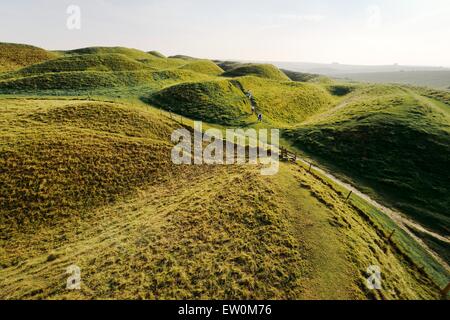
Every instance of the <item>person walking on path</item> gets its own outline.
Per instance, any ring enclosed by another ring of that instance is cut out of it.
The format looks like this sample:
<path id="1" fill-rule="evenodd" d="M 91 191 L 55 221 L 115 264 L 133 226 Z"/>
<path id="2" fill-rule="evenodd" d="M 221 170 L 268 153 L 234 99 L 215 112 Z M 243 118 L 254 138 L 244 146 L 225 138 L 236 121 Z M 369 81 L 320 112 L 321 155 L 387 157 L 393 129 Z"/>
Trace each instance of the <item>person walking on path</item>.
<path id="1" fill-rule="evenodd" d="M 262 114 L 258 114 L 258 121 L 261 122 L 262 122 Z"/>

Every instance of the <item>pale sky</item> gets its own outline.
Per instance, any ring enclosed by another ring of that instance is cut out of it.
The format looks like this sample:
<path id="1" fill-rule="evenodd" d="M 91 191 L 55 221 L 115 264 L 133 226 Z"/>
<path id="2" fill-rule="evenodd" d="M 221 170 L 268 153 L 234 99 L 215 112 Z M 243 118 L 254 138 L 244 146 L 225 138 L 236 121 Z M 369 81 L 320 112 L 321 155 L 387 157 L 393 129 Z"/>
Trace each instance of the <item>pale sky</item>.
<path id="1" fill-rule="evenodd" d="M 48 49 L 70 49 L 89 46 L 121 46 L 132 47 L 147 51 L 156 49 L 166 55 L 183 54 L 206 58 L 276 61 L 294 61 L 375 65 L 399 63 L 405 65 L 450 66 L 450 0 L 228 0 L 224 1 L 208 0 L 0 0 L 0 41 L 32 44 Z M 81 30 L 71 30 L 67 29 L 67 9 L 68 5 L 78 5 L 81 11 Z"/>

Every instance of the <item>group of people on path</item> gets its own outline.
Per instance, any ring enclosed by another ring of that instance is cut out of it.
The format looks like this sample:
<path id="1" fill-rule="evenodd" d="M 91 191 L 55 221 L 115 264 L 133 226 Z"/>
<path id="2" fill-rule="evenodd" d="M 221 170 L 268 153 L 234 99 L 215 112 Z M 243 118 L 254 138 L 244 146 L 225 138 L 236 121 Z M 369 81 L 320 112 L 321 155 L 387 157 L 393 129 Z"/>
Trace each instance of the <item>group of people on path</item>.
<path id="1" fill-rule="evenodd" d="M 252 114 L 256 114 L 256 103 L 252 94 L 251 91 L 247 91 L 246 94 L 246 95 L 250 100 L 251 104 L 251 108 Z M 257 114 L 258 122 L 262 122 L 262 114 L 260 113 Z"/>

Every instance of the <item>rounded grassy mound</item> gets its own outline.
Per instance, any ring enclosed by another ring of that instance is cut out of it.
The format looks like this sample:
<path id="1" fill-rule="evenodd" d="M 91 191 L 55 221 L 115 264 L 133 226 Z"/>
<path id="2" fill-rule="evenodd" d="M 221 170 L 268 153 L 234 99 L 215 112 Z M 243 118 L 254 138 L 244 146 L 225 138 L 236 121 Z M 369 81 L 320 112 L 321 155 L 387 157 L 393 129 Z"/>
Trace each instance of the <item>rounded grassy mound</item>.
<path id="1" fill-rule="evenodd" d="M 163 83 L 163 81 L 170 83 L 176 84 L 184 82 L 202 81 L 211 79 L 211 77 L 205 74 L 195 72 L 191 70 L 177 68 L 179 69 L 170 69 L 158 71 L 154 71 L 150 73 L 150 76 L 154 81 Z"/>
<path id="2" fill-rule="evenodd" d="M 407 92 L 400 88 L 377 86 L 355 92 L 347 106 L 333 109 L 301 127 L 288 131 L 286 137 L 292 140 L 296 145 L 352 178 L 358 185 L 362 184 L 374 190 L 387 201 L 425 226 L 448 236 L 450 232 L 450 218 L 446 213 L 450 204 L 448 195 L 450 191 L 449 183 L 450 177 L 447 169 L 450 165 L 450 116 L 447 108 L 439 107 L 439 103 Z"/>
<path id="3" fill-rule="evenodd" d="M 265 121 L 270 121 L 272 124 L 281 126 L 297 124 L 320 112 L 329 108 L 334 104 L 334 100 L 327 90 L 318 85 L 306 83 L 292 82 L 282 82 L 265 79 L 251 76 L 253 77 L 243 77 L 235 80 L 242 87 L 244 91 L 250 91 L 256 104 L 256 111 L 263 114 Z"/>
<path id="4" fill-rule="evenodd" d="M 145 70 L 131 71 L 76 71 L 66 72 L 46 73 L 15 78 L 6 78 L 0 82 L 0 92 L 8 94 L 13 93 L 35 93 L 40 91 L 49 93 L 54 92 L 60 93 L 84 91 L 89 90 L 99 90 L 112 88 L 121 89 L 129 89 L 135 87 L 139 87 L 154 88 L 151 90 L 159 90 L 166 86 L 186 81 L 199 81 L 211 79 L 208 75 L 197 73 L 189 70 L 173 69 L 158 71 Z"/>
<path id="5" fill-rule="evenodd" d="M 186 83 L 172 86 L 154 94 L 149 98 L 151 102 L 163 108 L 194 119 L 215 123 L 230 125 L 235 125 L 244 123 L 246 118 L 250 115 L 250 103 L 240 88 L 234 85 L 231 81 L 225 80 L 211 81 L 192 83 Z"/>
<path id="6" fill-rule="evenodd" d="M 20 78 L 8 79 L 0 82 L 0 92 L 10 93 L 13 92 L 28 92 L 34 90 L 69 90 L 105 88 L 143 85 L 151 81 L 150 72 L 140 71 L 103 72 L 99 71 L 75 71 L 69 72 L 48 73 L 25 77 Z"/>
<path id="7" fill-rule="evenodd" d="M 292 71 L 284 69 L 280 70 L 289 77 L 292 81 L 303 82 L 317 82 L 321 80 L 322 79 L 326 79 L 326 77 L 316 74 L 307 73 Z"/>
<path id="8" fill-rule="evenodd" d="M 169 57 L 171 59 L 190 60 L 200 60 L 197 58 L 185 55 L 174 55 Z"/>
<path id="9" fill-rule="evenodd" d="M 4 43 L 0 43 L 0 72 L 7 72 L 16 70 L 21 68 L 27 66 L 45 61 L 51 59 L 55 58 L 57 55 L 40 48 L 28 45 L 20 44 Z"/>
<path id="10" fill-rule="evenodd" d="M 151 52 L 149 53 L 135 49 L 128 48 L 122 47 L 89 47 L 87 48 L 83 48 L 65 52 L 70 55 L 103 54 L 121 54 L 137 61 L 138 62 L 143 64 L 147 67 L 152 69 L 156 71 L 179 67 L 185 63 L 185 61 L 178 59 L 174 59 L 166 58 L 162 55 L 155 52 Z"/>
<path id="11" fill-rule="evenodd" d="M 161 53 L 157 51 L 151 51 L 147 53 L 157 58 L 163 58 L 163 59 L 168 58 Z"/>
<path id="12" fill-rule="evenodd" d="M 223 73 L 224 72 L 221 68 L 211 61 L 209 60 L 196 60 L 191 62 L 190 62 L 180 67 L 180 69 L 187 70 L 191 70 L 195 72 L 201 73 L 213 76 L 217 76 Z"/>
<path id="13" fill-rule="evenodd" d="M 135 108 L 111 103 L 91 102 L 38 101 L 23 103 L 19 100 L 15 102 L 8 102 L 8 111 L 2 116 L 7 118 L 10 124 L 6 131 L 2 132 L 2 146 L 0 150 L 0 204 L 0 226 L 13 229 L 32 226 L 36 223 L 55 224 L 62 218 L 73 218 L 81 215 L 84 210 L 113 201 L 149 183 L 155 183 L 168 171 L 171 164 L 170 155 L 171 145 L 167 142 L 173 129 L 168 121 Z"/>
<path id="14" fill-rule="evenodd" d="M 228 77 L 254 76 L 269 79 L 283 81 L 290 81 L 290 79 L 281 71 L 273 65 L 269 64 L 244 64 L 246 65 L 241 65 L 237 67 L 223 73 L 223 76 Z"/>
<path id="15" fill-rule="evenodd" d="M 110 53 L 122 54 L 131 58 L 137 59 L 142 58 L 148 58 L 153 56 L 141 50 L 136 49 L 121 47 L 87 47 L 68 51 L 66 51 L 66 54 L 112 54 Z"/>
<path id="16" fill-rule="evenodd" d="M 15 77 L 45 73 L 58 72 L 85 71 L 124 71 L 139 70 L 146 67 L 142 64 L 133 59 L 121 54 L 87 54 L 85 55 L 79 55 L 67 56 L 47 61 L 24 68 L 8 75 L 8 77 Z"/>

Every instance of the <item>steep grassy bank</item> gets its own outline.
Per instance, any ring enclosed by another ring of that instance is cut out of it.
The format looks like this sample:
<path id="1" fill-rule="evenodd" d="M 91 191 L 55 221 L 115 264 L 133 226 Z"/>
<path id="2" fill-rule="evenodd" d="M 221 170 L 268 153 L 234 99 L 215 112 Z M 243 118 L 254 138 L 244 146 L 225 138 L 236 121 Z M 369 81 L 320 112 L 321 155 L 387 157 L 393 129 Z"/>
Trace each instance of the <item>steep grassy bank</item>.
<path id="1" fill-rule="evenodd" d="M 251 114 L 251 107 L 250 102 L 242 90 L 231 81 L 227 80 L 212 81 L 180 84 L 172 86 L 165 89 L 150 96 L 148 101 L 167 110 L 198 120 L 225 125 L 243 125 L 248 121 L 247 119 Z"/>
<path id="2" fill-rule="evenodd" d="M 258 77 L 244 77 L 235 79 L 243 89 L 251 92 L 255 100 L 258 112 L 263 114 L 265 121 L 275 126 L 282 127 L 288 127 L 301 122 L 307 119 L 313 115 L 321 112 L 333 106 L 336 102 L 335 98 L 326 90 L 318 85 L 305 83 L 291 82 L 281 82 L 257 78 Z"/>
<path id="3" fill-rule="evenodd" d="M 287 132 L 286 136 L 302 149 L 326 162 L 374 190 L 386 200 L 424 225 L 445 235 L 449 235 L 450 222 L 447 210 L 450 204 L 448 199 L 450 177 L 447 168 L 450 164 L 450 121 L 448 109 L 433 100 L 428 99 L 401 88 L 382 86 L 375 86 L 359 91 L 341 105 L 308 121 L 300 127 Z"/>

